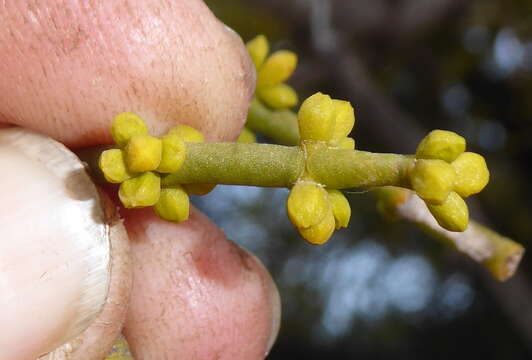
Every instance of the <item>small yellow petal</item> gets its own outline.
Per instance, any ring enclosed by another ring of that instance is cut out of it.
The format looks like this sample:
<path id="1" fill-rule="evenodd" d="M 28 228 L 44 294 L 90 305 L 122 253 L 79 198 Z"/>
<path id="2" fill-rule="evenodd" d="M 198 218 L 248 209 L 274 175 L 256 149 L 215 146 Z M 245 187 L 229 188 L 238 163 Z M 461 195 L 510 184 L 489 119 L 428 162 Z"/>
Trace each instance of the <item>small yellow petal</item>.
<path id="1" fill-rule="evenodd" d="M 189 194 L 197 195 L 202 196 L 207 194 L 211 192 L 216 186 L 216 184 L 184 184 L 183 187 Z"/>
<path id="2" fill-rule="evenodd" d="M 351 210 L 350 205 L 343 193 L 337 190 L 328 190 L 329 198 L 331 203 L 332 209 L 336 224 L 335 228 L 337 230 L 343 227 L 347 227 L 350 219 L 351 214 Z"/>
<path id="3" fill-rule="evenodd" d="M 451 164 L 455 169 L 457 176 L 454 187 L 454 190 L 464 198 L 474 194 L 478 193 L 488 184 L 490 175 L 485 159 L 481 155 L 470 152 L 466 152 L 462 154 Z"/>
<path id="4" fill-rule="evenodd" d="M 125 148 L 125 157 L 128 170 L 132 172 L 142 172 L 155 170 L 160 165 L 162 154 L 162 142 L 160 139 L 147 135 L 135 135 L 130 139 Z"/>
<path id="5" fill-rule="evenodd" d="M 335 107 L 331 98 L 327 95 L 320 93 L 316 93 L 305 100 L 300 107 L 298 114 L 298 122 L 300 134 L 302 140 L 328 141 L 331 140 L 335 125 Z"/>
<path id="6" fill-rule="evenodd" d="M 257 96 L 265 103 L 269 106 L 274 109 L 283 109 L 292 107 L 298 104 L 298 96 L 294 89 L 288 85 L 284 84 L 279 84 L 270 87 L 266 87 L 257 89 Z"/>
<path id="7" fill-rule="evenodd" d="M 339 140 L 348 136 L 352 130 L 355 123 L 355 119 L 354 110 L 350 102 L 346 101 L 339 100 L 333 99 L 333 103 L 335 108 L 335 125 L 332 137 L 333 140 Z"/>
<path id="8" fill-rule="evenodd" d="M 115 117 L 112 123 L 111 128 L 111 134 L 113 139 L 118 146 L 122 147 L 126 145 L 130 138 L 136 135 L 148 135 L 148 130 L 144 122 L 140 117 L 135 114 L 131 113 L 121 113 Z"/>
<path id="9" fill-rule="evenodd" d="M 307 228 L 298 228 L 299 232 L 304 239 L 310 243 L 316 245 L 321 245 L 325 243 L 329 240 L 333 233 L 335 228 L 335 219 L 333 215 L 332 211 L 329 211 L 321 222 L 317 224 Z"/>
<path id="10" fill-rule="evenodd" d="M 442 204 L 453 189 L 454 183 L 456 178 L 456 174 L 452 166 L 443 160 L 430 160 L 418 159 L 410 175 L 410 179 L 413 190 L 424 200 L 429 203 L 436 204 Z"/>
<path id="11" fill-rule="evenodd" d="M 156 204 L 159 199 L 160 193 L 160 177 L 151 172 L 146 172 L 138 176 L 127 180 L 121 183 L 119 190 L 119 197 L 123 205 L 127 208 L 134 208 L 151 206 Z"/>
<path id="12" fill-rule="evenodd" d="M 262 65 L 269 51 L 269 44 L 267 38 L 263 35 L 258 35 L 258 36 L 248 42 L 247 42 L 246 46 L 249 54 L 254 64 L 256 69 L 259 69 Z"/>
<path id="13" fill-rule="evenodd" d="M 251 130 L 246 127 L 244 127 L 242 131 L 237 140 L 237 142 L 242 143 L 256 143 L 257 140 L 255 135 Z"/>
<path id="14" fill-rule="evenodd" d="M 168 131 L 168 135 L 174 135 L 178 136 L 185 142 L 189 142 L 202 143 L 205 141 L 204 136 L 201 132 L 197 130 L 192 127 L 185 125 L 179 125 L 174 127 Z"/>
<path id="15" fill-rule="evenodd" d="M 294 71 L 297 65 L 297 55 L 291 51 L 285 50 L 281 50 L 274 53 L 264 61 L 258 72 L 257 83 L 257 88 L 268 87 L 282 83 L 290 77 Z"/>
<path id="16" fill-rule="evenodd" d="M 166 135 L 161 138 L 162 144 L 162 151 L 161 160 L 159 165 L 156 171 L 163 173 L 170 173 L 178 171 L 184 162 L 186 155 L 186 146 L 183 140 L 179 136 L 175 135 Z"/>
<path id="17" fill-rule="evenodd" d="M 161 190 L 160 197 L 157 203 L 155 204 L 154 209 L 158 216 L 162 219 L 177 223 L 187 220 L 189 216 L 189 199 L 188 195 L 181 186 L 175 186 L 170 188 L 165 188 Z"/>
<path id="18" fill-rule="evenodd" d="M 345 137 L 337 142 L 337 146 L 342 149 L 354 150 L 355 148 L 355 141 L 353 138 L 349 137 Z"/>
<path id="19" fill-rule="evenodd" d="M 317 184 L 309 182 L 302 182 L 297 184 L 291 189 L 287 202 L 288 215 L 292 223 L 298 228 L 306 228 L 321 222 L 325 216 L 330 210 L 331 206 L 328 197 L 327 191 Z"/>
<path id="20" fill-rule="evenodd" d="M 132 175 L 128 172 L 124 158 L 122 150 L 118 149 L 111 149 L 105 151 L 100 155 L 99 162 L 99 166 L 102 171 L 105 178 L 108 182 L 113 183 L 120 183 L 132 177 Z"/>
<path id="21" fill-rule="evenodd" d="M 465 139 L 454 132 L 442 130 L 433 130 L 421 141 L 416 150 L 416 158 L 423 159 L 438 159 L 450 162 L 454 161 L 459 155 L 465 151 L 466 145 Z"/>
<path id="22" fill-rule="evenodd" d="M 453 191 L 449 195 L 443 204 L 439 205 L 427 204 L 429 210 L 440 225 L 444 228 L 450 231 L 459 232 L 465 231 L 468 225 L 469 217 L 468 209 L 467 205 L 460 195 Z"/>

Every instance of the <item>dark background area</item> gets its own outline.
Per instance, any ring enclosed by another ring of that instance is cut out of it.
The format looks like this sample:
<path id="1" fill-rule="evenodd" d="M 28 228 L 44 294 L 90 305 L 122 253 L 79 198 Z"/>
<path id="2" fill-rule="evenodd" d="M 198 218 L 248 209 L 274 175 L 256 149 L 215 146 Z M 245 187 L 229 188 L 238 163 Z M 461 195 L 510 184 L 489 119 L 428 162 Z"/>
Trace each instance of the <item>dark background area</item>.
<path id="1" fill-rule="evenodd" d="M 208 0 L 208 4 L 218 17 L 238 32 L 246 41 L 261 33 L 270 39 L 274 49 L 287 48 L 296 51 L 300 57 L 298 69 L 290 82 L 303 98 L 317 91 L 351 101 L 356 111 L 357 122 L 353 134 L 359 149 L 380 152 L 413 153 L 418 143 L 429 130 L 438 128 L 455 131 L 466 137 L 469 149 L 485 156 L 491 171 L 491 181 L 486 190 L 470 202 L 472 217 L 528 247 L 532 228 L 531 194 L 532 98 L 532 1 L 394 0 Z M 389 223 L 376 212 L 374 199 L 366 193 L 349 193 L 353 214 L 349 228 L 338 232 L 324 247 L 313 247 L 306 244 L 292 227 L 285 214 L 286 190 L 218 186 L 212 194 L 193 200 L 233 239 L 259 256 L 271 272 L 280 289 L 283 305 L 282 328 L 277 342 L 268 359 L 531 359 L 532 353 L 532 269 L 526 254 L 519 273 L 504 285 L 492 279 L 480 265 L 422 233 L 409 223 Z"/>

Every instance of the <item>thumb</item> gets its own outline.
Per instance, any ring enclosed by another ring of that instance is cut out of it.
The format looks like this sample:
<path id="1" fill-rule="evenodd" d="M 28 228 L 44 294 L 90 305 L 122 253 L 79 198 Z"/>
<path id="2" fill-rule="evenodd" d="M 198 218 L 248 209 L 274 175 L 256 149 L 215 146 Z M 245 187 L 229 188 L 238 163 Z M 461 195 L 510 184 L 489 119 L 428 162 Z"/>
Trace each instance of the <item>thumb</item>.
<path id="1" fill-rule="evenodd" d="M 34 359 L 78 335 L 97 319 L 110 325 L 96 329 L 89 327 L 82 346 L 85 356 L 99 350 L 90 346 L 94 339 L 107 337 L 110 343 L 117 336 L 125 315 L 130 283 L 127 236 L 121 222 L 108 223 L 109 211 L 77 157 L 60 144 L 46 137 L 18 128 L 0 129 L 0 168 L 5 170 L 0 181 L 0 218 L 3 222 L 0 231 L 0 359 Z M 68 349 L 73 354 L 81 344 L 75 344 Z M 99 349 L 108 349 L 105 344 L 100 343 Z"/>

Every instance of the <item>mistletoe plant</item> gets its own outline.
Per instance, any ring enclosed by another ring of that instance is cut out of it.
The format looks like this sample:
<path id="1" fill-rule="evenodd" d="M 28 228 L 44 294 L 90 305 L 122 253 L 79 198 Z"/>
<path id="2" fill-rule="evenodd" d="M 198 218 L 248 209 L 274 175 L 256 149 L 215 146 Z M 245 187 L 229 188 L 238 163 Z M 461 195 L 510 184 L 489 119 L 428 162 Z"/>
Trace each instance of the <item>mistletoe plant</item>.
<path id="1" fill-rule="evenodd" d="M 189 194 L 206 194 L 217 184 L 290 188 L 287 207 L 288 216 L 303 238 L 313 244 L 325 244 L 336 230 L 348 226 L 351 213 L 350 205 L 341 190 L 355 188 L 376 190 L 380 209 L 409 219 L 408 212 L 401 208 L 413 192 L 422 199 L 433 218 L 429 220 L 418 217 L 412 220 L 446 238 L 473 228 L 483 233 L 494 250 L 488 258 L 480 258 L 500 280 L 508 277 L 514 270 L 508 262 L 510 256 L 521 258 L 522 248 L 514 242 L 476 224 L 469 226 L 469 212 L 464 199 L 481 191 L 488 183 L 489 171 L 482 155 L 466 151 L 466 140 L 451 131 L 433 130 L 420 142 L 414 155 L 384 154 L 356 150 L 353 138 L 349 137 L 355 123 L 354 109 L 348 101 L 339 100 L 318 92 L 303 101 L 296 114 L 289 109 L 298 104 L 298 94 L 285 82 L 296 69 L 297 57 L 292 51 L 282 50 L 269 54 L 269 45 L 265 36 L 258 36 L 246 45 L 257 70 L 257 89 L 250 108 L 247 125 L 237 143 L 205 143 L 203 134 L 189 126 L 178 125 L 159 138 L 149 135 L 147 127 L 141 118 L 131 113 L 118 114 L 112 123 L 111 134 L 118 148 L 103 151 L 99 159 L 99 168 L 108 182 L 120 184 L 119 197 L 125 208 L 153 207 L 159 217 L 179 224 L 189 217 Z M 284 145 L 257 144 L 252 131 L 260 132 Z M 438 225 L 430 224 L 435 219 Z"/>

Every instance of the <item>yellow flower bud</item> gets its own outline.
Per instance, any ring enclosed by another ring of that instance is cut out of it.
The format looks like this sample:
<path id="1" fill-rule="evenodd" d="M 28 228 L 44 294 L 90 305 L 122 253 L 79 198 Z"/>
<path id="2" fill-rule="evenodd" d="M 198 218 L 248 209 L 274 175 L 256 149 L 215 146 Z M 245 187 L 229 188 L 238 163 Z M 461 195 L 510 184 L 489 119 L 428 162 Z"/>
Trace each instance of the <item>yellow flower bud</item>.
<path id="1" fill-rule="evenodd" d="M 99 161 L 99 166 L 102 171 L 105 178 L 108 182 L 113 183 L 120 183 L 132 177 L 132 176 L 127 170 L 122 150 L 118 149 L 112 149 L 104 151 L 100 156 Z"/>
<path id="2" fill-rule="evenodd" d="M 439 204 L 443 203 L 453 188 L 456 177 L 455 171 L 451 165 L 442 160 L 428 160 L 418 159 L 410 175 L 410 179 L 413 190 L 424 200 L 429 203 L 435 204 Z"/>
<path id="3" fill-rule="evenodd" d="M 332 207 L 333 215 L 335 219 L 335 226 L 336 230 L 337 230 L 343 227 L 347 227 L 350 219 L 351 214 L 351 210 L 350 205 L 343 193 L 337 190 L 328 190 L 329 198 Z"/>
<path id="4" fill-rule="evenodd" d="M 467 205 L 460 195 L 453 191 L 449 195 L 442 205 L 427 204 L 429 210 L 440 225 L 444 228 L 450 231 L 461 232 L 466 230 L 468 225 L 469 217 L 468 209 Z"/>
<path id="5" fill-rule="evenodd" d="M 246 45 L 249 54 L 254 64 L 256 69 L 259 69 L 262 65 L 269 51 L 269 44 L 267 38 L 263 35 L 258 35 L 253 39 L 249 41 Z"/>
<path id="6" fill-rule="evenodd" d="M 178 223 L 188 219 L 189 215 L 189 199 L 188 195 L 181 186 L 175 186 L 171 188 L 165 188 L 161 190 L 160 197 L 154 208 L 155 211 L 160 218 L 173 222 Z"/>
<path id="7" fill-rule="evenodd" d="M 293 88 L 288 85 L 284 84 L 279 84 L 274 86 L 259 88 L 257 90 L 257 94 L 260 99 L 265 103 L 272 108 L 276 109 L 280 109 L 289 108 L 295 106 L 298 102 L 298 98 L 297 94 Z"/>
<path id="8" fill-rule="evenodd" d="M 130 139 L 125 148 L 125 157 L 128 170 L 132 172 L 142 172 L 155 170 L 160 165 L 162 154 L 162 142 L 160 139 L 147 135 L 135 135 Z"/>
<path id="9" fill-rule="evenodd" d="M 255 135 L 251 130 L 246 127 L 244 127 L 237 140 L 237 142 L 242 143 L 255 143 L 257 140 Z"/>
<path id="10" fill-rule="evenodd" d="M 454 190 L 464 198 L 480 192 L 488 183 L 490 175 L 484 158 L 478 154 L 470 152 L 466 152 L 462 154 L 451 164 L 456 171 L 457 177 L 454 187 Z"/>
<path id="11" fill-rule="evenodd" d="M 305 100 L 300 107 L 298 114 L 298 122 L 300 134 L 302 140 L 328 141 L 331 140 L 335 125 L 335 107 L 331 98 L 327 95 L 320 93 L 316 93 Z"/>
<path id="12" fill-rule="evenodd" d="M 316 245 L 321 245 L 325 243 L 329 240 L 333 233 L 335 228 L 335 219 L 330 209 L 321 222 L 315 225 L 311 226 L 307 228 L 298 228 L 299 232 L 304 239 L 310 243 Z"/>
<path id="13" fill-rule="evenodd" d="M 377 209 L 381 214 L 385 218 L 390 221 L 397 221 L 401 219 L 397 211 L 399 206 L 405 202 L 409 197 L 409 190 L 402 188 L 388 186 L 377 188 L 378 199 L 377 202 Z"/>
<path id="14" fill-rule="evenodd" d="M 204 136 L 201 132 L 189 126 L 185 125 L 178 125 L 169 130 L 168 135 L 174 135 L 178 136 L 185 142 L 189 142 L 202 143 L 205 141 Z"/>
<path id="15" fill-rule="evenodd" d="M 189 194 L 197 195 L 202 196 L 207 194 L 211 192 L 216 186 L 216 184 L 201 184 L 197 183 L 199 184 L 184 184 L 183 187 Z"/>
<path id="16" fill-rule="evenodd" d="M 349 137 L 345 137 L 337 142 L 337 146 L 342 149 L 354 150 L 355 148 L 355 141 L 353 138 Z"/>
<path id="17" fill-rule="evenodd" d="M 118 146 L 122 147 L 126 145 L 130 138 L 136 135 L 148 135 L 148 130 L 144 122 L 140 117 L 135 114 L 131 113 L 121 113 L 115 117 L 112 123 L 111 128 L 111 134 L 114 141 Z"/>
<path id="18" fill-rule="evenodd" d="M 438 159 L 450 162 L 454 161 L 459 155 L 465 151 L 466 145 L 465 139 L 454 132 L 442 130 L 433 130 L 421 141 L 416 150 L 416 158 L 423 159 Z"/>
<path id="19" fill-rule="evenodd" d="M 146 172 L 138 176 L 127 180 L 121 183 L 119 190 L 119 197 L 123 205 L 127 208 L 134 208 L 151 206 L 156 204 L 159 199 L 160 193 L 160 177 L 151 172 Z"/>
<path id="20" fill-rule="evenodd" d="M 291 51 L 281 50 L 274 53 L 263 63 L 258 72 L 257 84 L 257 88 L 272 86 L 282 83 L 290 77 L 294 71 L 297 65 L 297 55 Z"/>
<path id="21" fill-rule="evenodd" d="M 298 228 L 307 228 L 321 222 L 327 213 L 331 211 L 331 208 L 327 192 L 320 186 L 314 183 L 308 182 L 302 182 L 296 184 L 291 190 L 287 202 L 288 215 L 292 223 Z"/>
<path id="22" fill-rule="evenodd" d="M 162 151 L 161 160 L 159 165 L 156 171 L 163 173 L 170 173 L 178 171 L 182 165 L 185 159 L 186 155 L 186 146 L 183 140 L 179 136 L 175 135 L 166 135 L 161 138 L 162 146 Z"/>
<path id="23" fill-rule="evenodd" d="M 350 103 L 347 101 L 333 99 L 333 103 L 335 108 L 335 124 L 332 136 L 332 140 L 339 140 L 348 136 L 352 130 L 355 123 L 355 119 L 354 110 Z"/>

